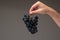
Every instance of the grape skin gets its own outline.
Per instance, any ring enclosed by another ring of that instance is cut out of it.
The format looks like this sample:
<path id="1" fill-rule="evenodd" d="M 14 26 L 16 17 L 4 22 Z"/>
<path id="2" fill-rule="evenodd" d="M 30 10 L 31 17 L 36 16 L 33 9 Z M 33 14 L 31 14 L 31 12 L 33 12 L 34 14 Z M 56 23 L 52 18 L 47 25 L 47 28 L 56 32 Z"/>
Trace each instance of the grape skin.
<path id="1" fill-rule="evenodd" d="M 37 16 L 33 17 L 30 18 L 30 16 L 26 14 L 25 14 L 23 18 L 23 20 L 27 27 L 30 33 L 31 32 L 33 34 L 37 32 L 38 31 L 36 26 L 38 25 L 37 21 L 38 23 L 38 17 Z"/>

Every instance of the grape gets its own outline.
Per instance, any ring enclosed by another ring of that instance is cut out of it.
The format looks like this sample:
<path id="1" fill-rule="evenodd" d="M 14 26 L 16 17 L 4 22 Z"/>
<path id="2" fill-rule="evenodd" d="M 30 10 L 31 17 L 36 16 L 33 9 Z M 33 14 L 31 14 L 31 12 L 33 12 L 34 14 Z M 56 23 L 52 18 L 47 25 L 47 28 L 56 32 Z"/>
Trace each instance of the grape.
<path id="1" fill-rule="evenodd" d="M 29 28 L 29 31 L 33 34 L 37 32 L 37 29 L 35 28 Z"/>
<path id="2" fill-rule="evenodd" d="M 26 14 L 23 16 L 27 19 L 29 19 L 30 16 L 27 14 Z"/>
<path id="3" fill-rule="evenodd" d="M 23 18 L 24 23 L 26 24 L 27 28 L 29 31 L 30 32 L 33 34 L 37 32 L 38 31 L 36 26 L 38 25 L 37 21 L 38 23 L 38 17 L 37 16 L 29 18 L 31 17 L 27 14 L 25 14 Z"/>
<path id="4" fill-rule="evenodd" d="M 38 19 L 37 15 L 36 17 L 35 15 L 35 19 Z"/>

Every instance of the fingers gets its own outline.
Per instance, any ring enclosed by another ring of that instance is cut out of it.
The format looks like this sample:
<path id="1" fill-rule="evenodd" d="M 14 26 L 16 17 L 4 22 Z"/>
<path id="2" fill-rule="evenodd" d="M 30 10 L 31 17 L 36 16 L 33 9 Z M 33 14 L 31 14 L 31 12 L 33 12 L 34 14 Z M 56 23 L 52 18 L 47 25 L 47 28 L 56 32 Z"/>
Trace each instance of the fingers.
<path id="1" fill-rule="evenodd" d="M 30 14 L 41 13 L 39 14 L 43 13 L 42 14 L 46 11 L 46 9 L 49 7 L 47 6 L 43 3 L 39 1 L 38 1 L 34 4 L 33 4 L 29 11 Z"/>
<path id="2" fill-rule="evenodd" d="M 37 10 L 31 12 L 31 14 L 42 13 L 43 13 L 44 8 L 41 8 Z"/>
<path id="3" fill-rule="evenodd" d="M 39 1 L 34 4 L 32 6 L 29 11 L 30 15 L 31 14 L 33 13 L 31 12 L 37 9 L 39 5 Z"/>

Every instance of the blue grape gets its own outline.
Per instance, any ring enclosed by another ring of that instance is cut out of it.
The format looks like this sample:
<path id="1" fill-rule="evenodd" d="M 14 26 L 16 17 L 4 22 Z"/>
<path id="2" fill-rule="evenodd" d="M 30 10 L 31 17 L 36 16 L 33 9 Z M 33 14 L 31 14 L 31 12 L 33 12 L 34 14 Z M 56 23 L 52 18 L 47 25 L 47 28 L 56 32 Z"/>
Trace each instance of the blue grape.
<path id="1" fill-rule="evenodd" d="M 29 18 L 31 17 L 27 14 L 25 14 L 23 18 L 23 20 L 27 27 L 30 33 L 31 32 L 33 34 L 37 32 L 38 31 L 36 26 L 38 25 L 37 21 L 38 23 L 38 17 L 37 16 Z"/>

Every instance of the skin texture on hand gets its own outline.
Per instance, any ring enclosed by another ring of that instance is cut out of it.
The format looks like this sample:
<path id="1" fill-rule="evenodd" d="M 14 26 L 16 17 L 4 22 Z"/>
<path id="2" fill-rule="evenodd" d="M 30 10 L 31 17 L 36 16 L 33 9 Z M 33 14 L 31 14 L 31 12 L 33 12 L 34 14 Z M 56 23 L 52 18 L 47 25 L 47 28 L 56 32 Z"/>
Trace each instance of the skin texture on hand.
<path id="1" fill-rule="evenodd" d="M 36 2 L 36 3 L 32 5 L 29 11 L 30 14 L 48 14 L 55 22 L 58 26 L 59 28 L 60 26 L 60 14 L 54 9 L 50 7 L 39 1 Z"/>
<path id="2" fill-rule="evenodd" d="M 39 1 L 38 1 L 34 4 L 33 4 L 29 11 L 30 14 L 39 13 L 40 14 L 41 13 L 42 14 L 47 13 L 50 8 L 51 7 L 49 7 L 41 2 Z"/>

